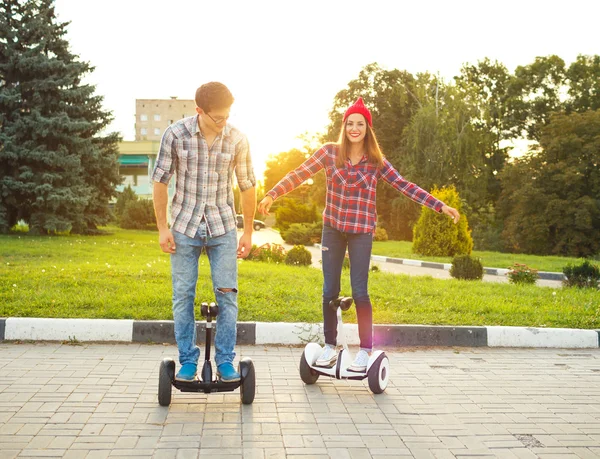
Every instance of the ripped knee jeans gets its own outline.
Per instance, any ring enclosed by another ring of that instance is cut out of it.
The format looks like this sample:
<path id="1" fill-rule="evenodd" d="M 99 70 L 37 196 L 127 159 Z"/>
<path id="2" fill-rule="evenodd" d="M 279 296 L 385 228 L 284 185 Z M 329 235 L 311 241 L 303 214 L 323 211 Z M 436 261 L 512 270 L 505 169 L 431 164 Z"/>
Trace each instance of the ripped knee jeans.
<path id="1" fill-rule="evenodd" d="M 173 231 L 176 248 L 176 253 L 171 255 L 173 294 L 173 316 L 175 333 L 181 365 L 188 363 L 197 364 L 200 354 L 200 350 L 196 343 L 196 330 L 194 310 L 195 293 L 199 272 L 198 261 L 203 248 L 208 256 L 213 290 L 219 310 L 216 322 L 215 347 L 215 361 L 217 365 L 227 362 L 233 362 L 235 356 L 236 332 L 238 311 L 237 300 L 237 231 L 234 229 L 221 236 L 212 238 L 208 234 L 205 221 L 203 221 L 195 237 L 191 238 L 181 233 Z M 211 298 L 202 298 L 201 301 L 211 302 Z M 206 277 L 208 272 L 199 273 Z"/>

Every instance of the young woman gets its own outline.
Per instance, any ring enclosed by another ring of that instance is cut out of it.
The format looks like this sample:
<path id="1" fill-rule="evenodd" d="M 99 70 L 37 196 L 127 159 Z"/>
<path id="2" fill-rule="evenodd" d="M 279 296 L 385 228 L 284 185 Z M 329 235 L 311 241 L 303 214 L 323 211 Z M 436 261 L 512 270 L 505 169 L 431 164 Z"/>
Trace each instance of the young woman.
<path id="1" fill-rule="evenodd" d="M 290 172 L 275 186 L 270 190 L 259 204 L 258 211 L 266 215 L 275 199 L 291 191 L 320 170 L 325 168 L 327 180 L 326 205 L 323 214 L 322 253 L 322 265 L 324 280 L 322 300 L 326 349 L 316 363 L 317 366 L 330 367 L 336 363 L 337 315 L 328 305 L 330 301 L 337 298 L 340 292 L 340 280 L 346 249 L 349 253 L 352 294 L 356 307 L 360 342 L 360 350 L 348 371 L 364 372 L 373 347 L 372 318 L 372 306 L 368 292 L 368 279 L 373 237 L 376 225 L 376 188 L 378 180 L 382 179 L 413 200 L 438 212 L 448 215 L 457 223 L 460 216 L 457 210 L 448 206 L 414 184 L 406 181 L 382 154 L 373 130 L 371 114 L 360 97 L 345 113 L 338 142 L 325 144 L 296 169 Z"/>

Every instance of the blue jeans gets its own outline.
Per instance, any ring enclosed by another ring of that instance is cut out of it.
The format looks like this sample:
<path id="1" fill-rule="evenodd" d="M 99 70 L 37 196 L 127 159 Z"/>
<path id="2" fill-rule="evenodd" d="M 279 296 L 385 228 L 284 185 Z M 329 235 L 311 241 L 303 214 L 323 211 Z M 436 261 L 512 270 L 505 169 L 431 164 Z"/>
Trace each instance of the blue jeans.
<path id="1" fill-rule="evenodd" d="M 215 361 L 217 365 L 227 362 L 233 362 L 235 357 L 234 348 L 236 341 L 236 328 L 238 311 L 237 302 L 237 233 L 235 229 L 221 236 L 211 238 L 207 233 L 206 224 L 203 220 L 195 237 L 191 238 L 174 230 L 173 235 L 176 246 L 176 253 L 171 255 L 173 293 L 173 315 L 176 341 L 178 346 L 180 364 L 198 364 L 200 350 L 196 343 L 196 331 L 194 305 L 198 275 L 198 261 L 203 247 L 208 255 L 214 293 L 219 310 L 216 322 L 215 347 Z M 224 292 L 220 289 L 233 289 Z"/>
<path id="2" fill-rule="evenodd" d="M 341 273 L 347 247 L 350 260 L 350 273 L 352 293 L 356 308 L 360 342 L 360 348 L 371 351 L 373 346 L 372 317 L 372 307 L 368 291 L 368 278 L 373 238 L 373 233 L 343 233 L 325 225 L 322 234 L 322 266 L 324 279 L 323 292 L 323 311 L 325 343 L 331 345 L 336 346 L 337 330 L 337 314 L 329 306 L 329 302 L 339 296 Z"/>

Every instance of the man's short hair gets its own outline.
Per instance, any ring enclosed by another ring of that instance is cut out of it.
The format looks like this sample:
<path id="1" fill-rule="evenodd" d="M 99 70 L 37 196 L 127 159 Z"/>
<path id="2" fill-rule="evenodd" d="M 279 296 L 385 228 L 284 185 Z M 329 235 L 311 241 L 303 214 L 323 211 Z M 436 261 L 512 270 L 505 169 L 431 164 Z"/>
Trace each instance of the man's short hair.
<path id="1" fill-rule="evenodd" d="M 234 99 L 230 91 L 224 84 L 217 82 L 210 82 L 205 84 L 204 84 L 197 89 L 195 96 L 195 101 L 197 106 L 207 113 L 214 109 L 219 109 L 228 108 L 233 104 Z"/>

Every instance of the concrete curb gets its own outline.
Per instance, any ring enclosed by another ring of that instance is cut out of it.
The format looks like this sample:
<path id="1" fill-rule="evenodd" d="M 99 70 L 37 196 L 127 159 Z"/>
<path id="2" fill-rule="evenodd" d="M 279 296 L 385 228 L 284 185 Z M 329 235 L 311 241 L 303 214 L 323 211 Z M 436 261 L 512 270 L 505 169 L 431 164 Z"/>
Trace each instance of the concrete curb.
<path id="1" fill-rule="evenodd" d="M 395 258 L 377 255 L 372 255 L 371 259 L 375 261 L 385 262 L 408 265 L 411 266 L 437 269 L 450 270 L 452 264 L 444 263 L 440 263 L 409 259 Z M 538 271 L 539 279 L 561 281 L 566 278 L 563 273 Z M 484 267 L 484 273 L 489 275 L 506 276 L 510 270 L 508 269 Z"/>
<path id="2" fill-rule="evenodd" d="M 5 323 L 4 340 L 61 341 L 115 341 L 119 342 L 132 340 L 133 320 L 95 319 L 65 319 L 43 318 L 7 318 Z"/>
<path id="3" fill-rule="evenodd" d="M 390 325 L 374 325 L 374 345 L 381 346 L 499 347 L 562 348 L 600 348 L 600 337 L 598 330 L 564 329 L 523 327 L 485 326 L 475 327 L 463 326 Z M 94 342 L 98 341 L 152 343 L 175 343 L 173 321 L 150 321 L 94 319 L 0 318 L 0 341 L 11 340 Z M 238 322 L 237 343 L 248 345 L 301 345 L 322 340 L 322 325 L 306 323 L 270 323 Z M 346 324 L 345 328 L 348 344 L 356 346 L 359 342 L 357 324 Z M 205 331 L 205 322 L 197 322 L 198 340 L 202 341 Z"/>

